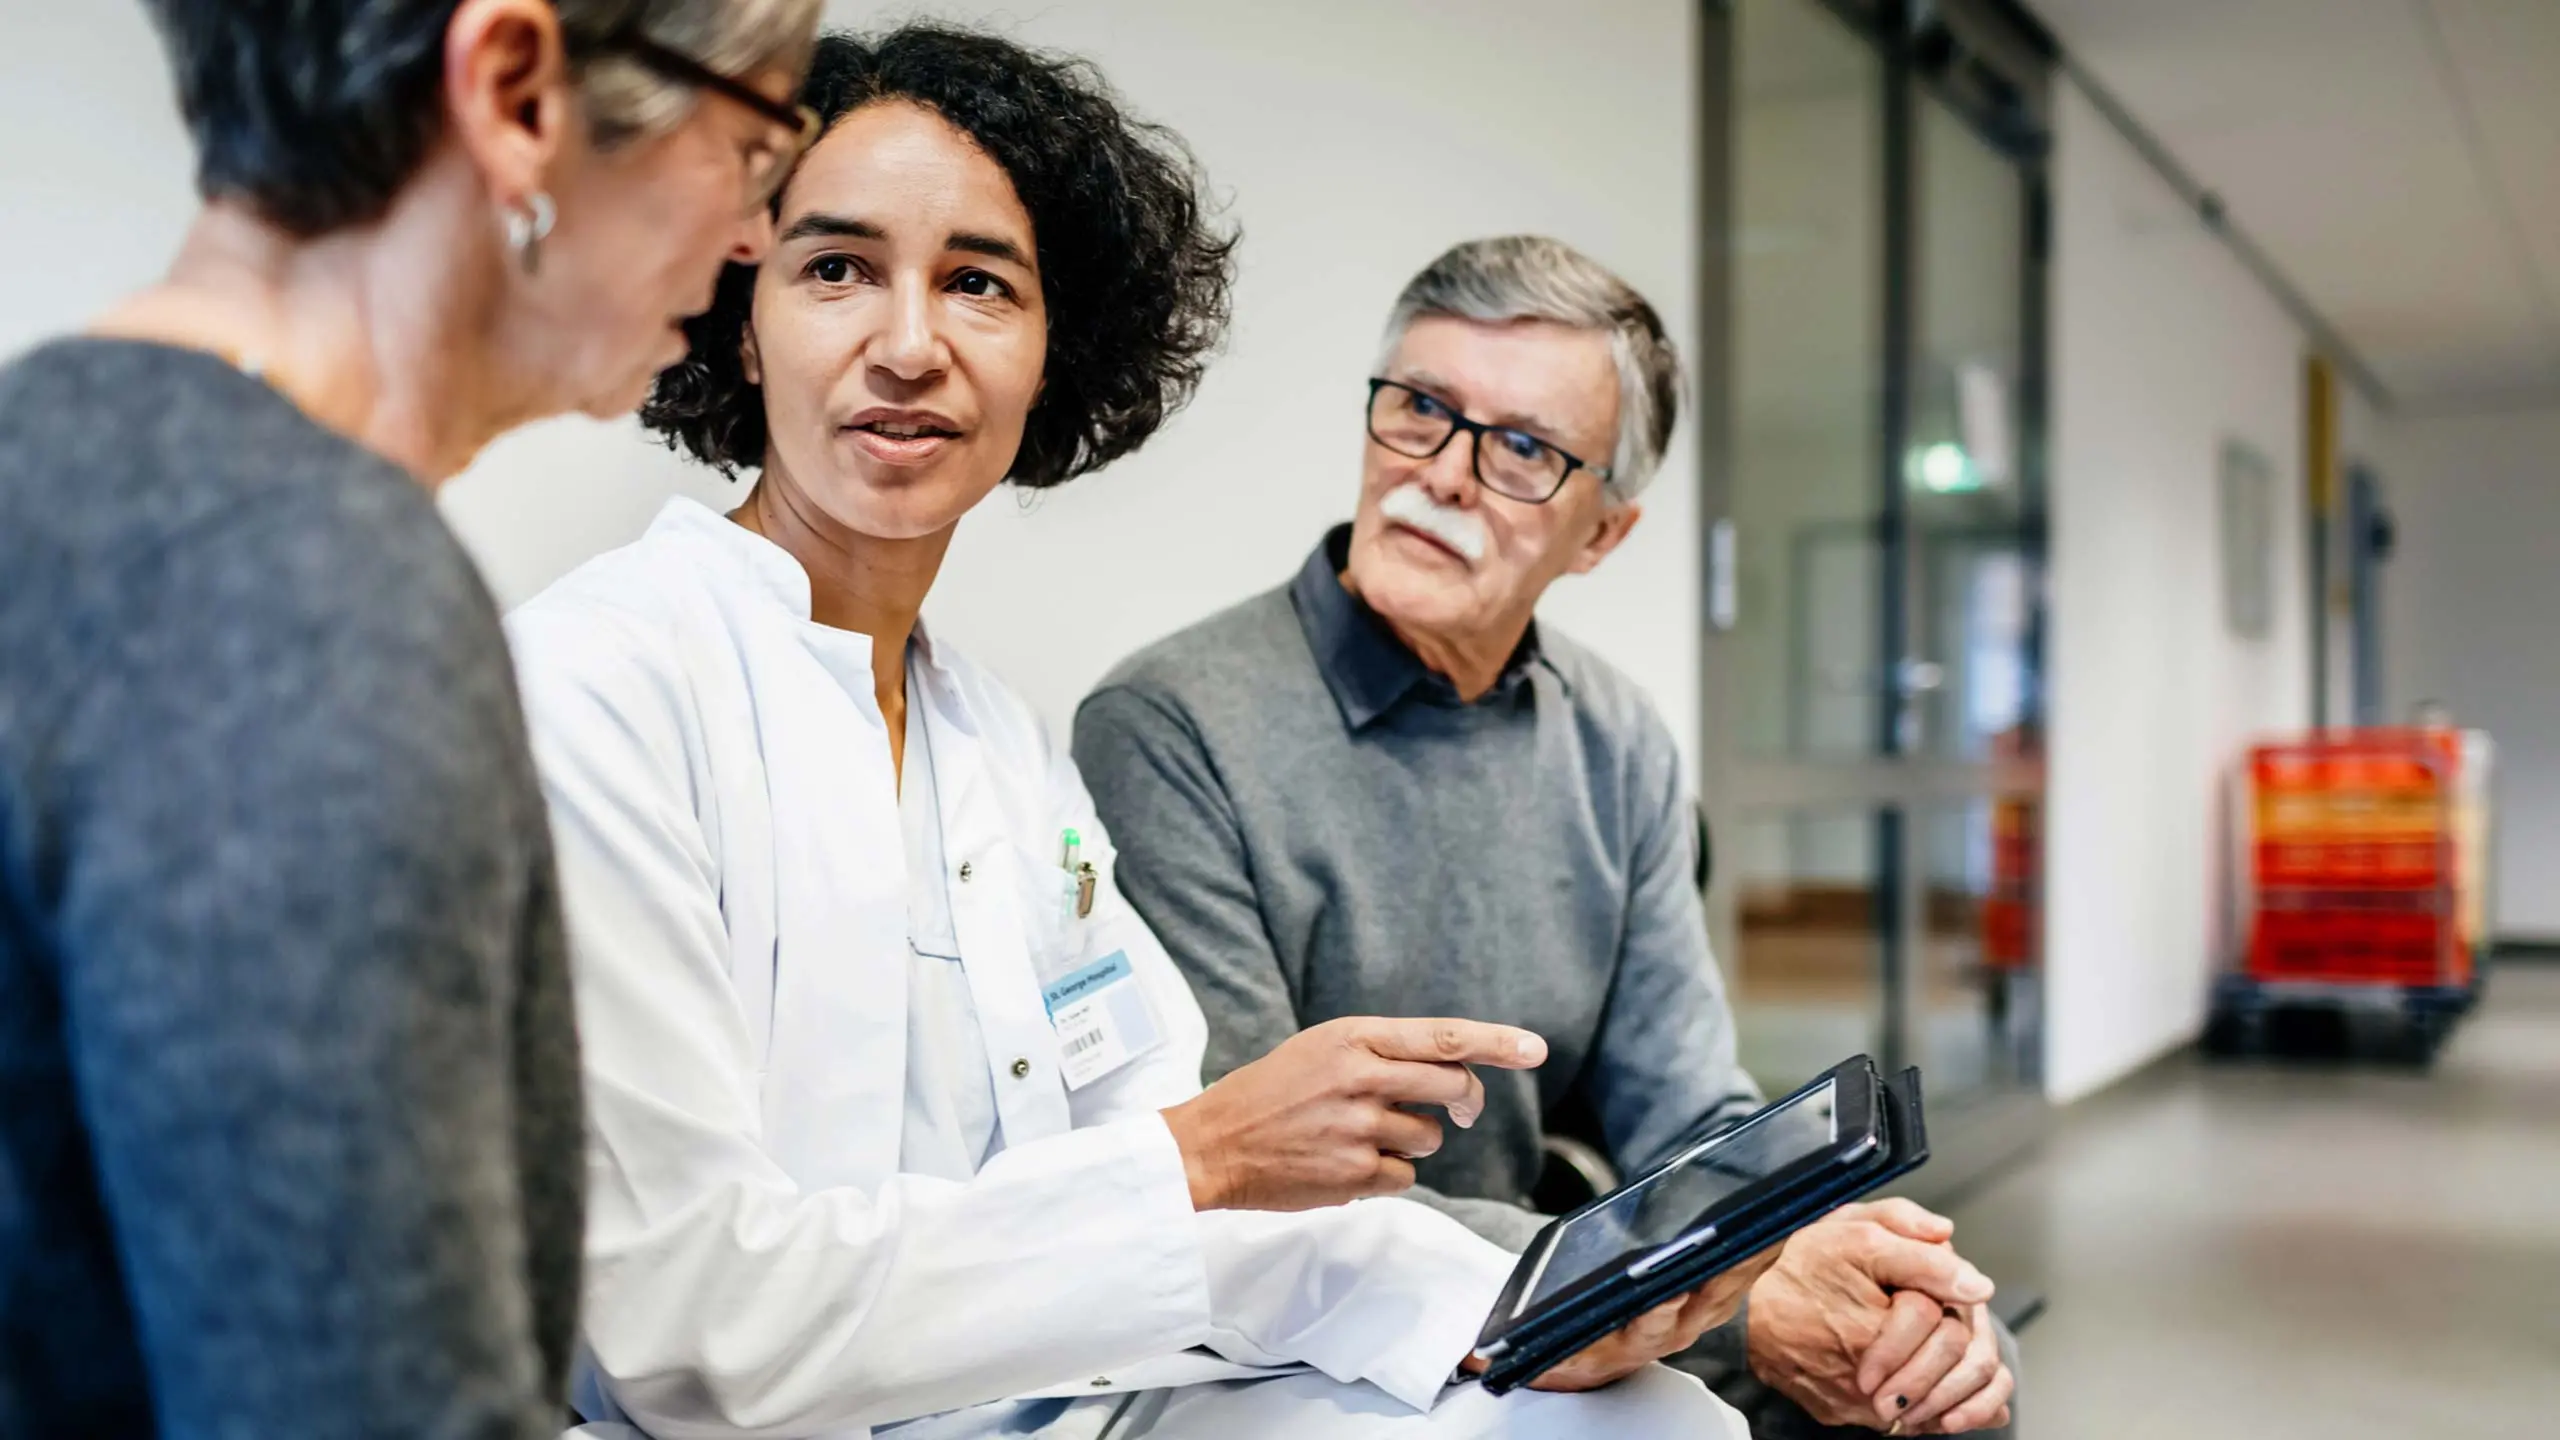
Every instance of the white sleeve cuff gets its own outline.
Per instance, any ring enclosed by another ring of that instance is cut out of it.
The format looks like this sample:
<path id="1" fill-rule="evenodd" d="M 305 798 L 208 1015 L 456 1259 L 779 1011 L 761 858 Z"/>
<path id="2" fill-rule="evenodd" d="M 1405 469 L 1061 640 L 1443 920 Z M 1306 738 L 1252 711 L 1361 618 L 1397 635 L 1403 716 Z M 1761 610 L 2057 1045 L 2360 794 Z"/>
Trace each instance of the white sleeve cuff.
<path id="1" fill-rule="evenodd" d="M 1515 1263 L 1514 1258 L 1435 1210 L 1405 1200 L 1381 1199 L 1295 1215 L 1220 1211 L 1198 1217 L 1211 1290 L 1212 1347 L 1226 1357 L 1251 1363 L 1304 1362 L 1343 1382 L 1365 1380 L 1418 1411 L 1427 1411 L 1470 1349 Z"/>

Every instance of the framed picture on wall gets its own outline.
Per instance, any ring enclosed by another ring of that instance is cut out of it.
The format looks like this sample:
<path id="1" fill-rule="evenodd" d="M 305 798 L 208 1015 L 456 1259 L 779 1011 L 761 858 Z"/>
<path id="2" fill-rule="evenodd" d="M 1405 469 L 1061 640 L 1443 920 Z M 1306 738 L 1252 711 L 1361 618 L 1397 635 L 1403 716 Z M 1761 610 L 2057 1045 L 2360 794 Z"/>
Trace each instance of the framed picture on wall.
<path id="1" fill-rule="evenodd" d="M 2263 640 L 2271 633 L 2273 622 L 2274 471 L 2264 454 L 2245 442 L 2228 438 L 2221 447 L 2219 480 L 2224 608 L 2227 627 L 2235 637 Z"/>

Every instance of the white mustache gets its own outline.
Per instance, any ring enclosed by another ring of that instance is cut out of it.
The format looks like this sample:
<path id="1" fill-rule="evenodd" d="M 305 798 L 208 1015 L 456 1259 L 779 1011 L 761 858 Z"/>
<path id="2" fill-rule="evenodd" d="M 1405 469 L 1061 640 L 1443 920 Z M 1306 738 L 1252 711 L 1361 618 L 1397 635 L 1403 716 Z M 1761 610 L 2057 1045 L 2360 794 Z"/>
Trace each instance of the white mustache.
<path id="1" fill-rule="evenodd" d="M 1472 565 L 1482 560 L 1490 542 L 1482 518 L 1475 513 L 1436 502 L 1419 484 L 1407 483 L 1388 492 L 1379 503 L 1381 516 L 1421 531 L 1449 546 Z"/>

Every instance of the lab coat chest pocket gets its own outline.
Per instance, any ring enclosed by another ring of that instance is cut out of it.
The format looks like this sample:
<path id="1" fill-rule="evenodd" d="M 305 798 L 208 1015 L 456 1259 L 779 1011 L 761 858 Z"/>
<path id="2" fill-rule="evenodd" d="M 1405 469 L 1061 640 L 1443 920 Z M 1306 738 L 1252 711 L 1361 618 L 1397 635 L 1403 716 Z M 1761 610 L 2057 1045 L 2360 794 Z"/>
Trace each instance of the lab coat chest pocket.
<path id="1" fill-rule="evenodd" d="M 1063 852 L 1039 853 L 1017 844 L 1011 847 L 1017 903 L 1023 919 L 1023 931 L 1033 969 L 1044 985 L 1074 969 L 1082 961 L 1088 922 L 1077 915 L 1077 885 L 1071 873 L 1062 866 Z"/>

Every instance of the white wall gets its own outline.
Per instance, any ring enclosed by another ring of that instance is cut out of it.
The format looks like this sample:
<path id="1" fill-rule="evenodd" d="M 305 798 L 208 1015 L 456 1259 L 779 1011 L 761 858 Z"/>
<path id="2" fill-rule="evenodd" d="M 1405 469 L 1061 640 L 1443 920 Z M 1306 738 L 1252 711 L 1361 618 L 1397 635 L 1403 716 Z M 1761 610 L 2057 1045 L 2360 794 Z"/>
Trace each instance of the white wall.
<path id="1" fill-rule="evenodd" d="M 168 72 L 142 5 L 131 0 L 78 4 L 0 1 L 0 177 L 0 356 L 81 323 L 125 291 L 160 272 L 193 209 L 191 155 L 176 113 Z"/>
<path id="2" fill-rule="evenodd" d="M 1516 0 L 1461 5 L 1365 0 L 1074 0 L 1008 12 L 963 0 L 927 12 L 990 23 L 1025 40 L 1091 55 L 1140 110 L 1186 135 L 1246 232 L 1233 341 L 1196 403 L 1139 456 L 1030 505 L 1002 491 L 965 525 L 928 614 L 937 625 L 1007 676 L 1060 725 L 1086 688 L 1124 653 L 1220 607 L 1287 579 L 1327 524 L 1348 514 L 1357 477 L 1360 397 L 1385 310 L 1404 278 L 1453 240 L 1499 231 L 1544 230 L 1590 250 L 1648 293 L 1684 341 L 1694 329 L 1691 17 L 1682 0 L 1623 0 L 1568 6 Z M 0 163 L 11 220 L 0 231 L 0 354 L 66 328 L 159 272 L 190 210 L 187 153 L 157 46 L 135 0 L 56 5 L 6 0 L 11 43 L 0 55 Z M 447 491 L 447 510 L 505 601 L 519 600 L 588 555 L 636 535 L 665 495 L 683 489 L 716 503 L 737 491 L 660 450 L 630 426 L 563 420 L 505 439 Z M 1692 753 L 1697 729 L 1695 474 L 1685 427 L 1636 540 L 1595 577 L 1559 586 L 1548 615 L 1645 682 Z M 908 10 L 837 3 L 830 19 L 858 26 Z"/>
<path id="3" fill-rule="evenodd" d="M 2252 733 L 2305 723 L 2309 682 L 2301 488 L 2301 338 L 2280 310 L 2073 89 L 2063 88 L 2057 124 L 2053 333 L 2052 715 L 2047 852 L 2048 1090 L 2059 1100 L 2087 1094 L 2191 1036 L 2199 1025 L 2223 926 L 2219 807 L 2224 769 Z M 2238 641 L 2224 629 L 2220 577 L 2217 453 L 2226 437 L 2242 438 L 2268 456 L 2277 479 L 2274 634 L 2265 641 Z"/>
<path id="4" fill-rule="evenodd" d="M 2377 459 L 2398 525 L 2398 550 L 2384 570 L 2386 704 L 2395 716 L 2423 698 L 2448 705 L 2459 723 L 2488 729 L 2498 745 L 2494 796 L 2500 815 L 2491 932 L 2509 938 L 2560 939 L 2560 808 L 2560 568 L 2554 568 L 2554 537 L 2560 537 L 2560 408 L 2470 417 L 2395 420 L 2383 433 Z"/>
<path id="5" fill-rule="evenodd" d="M 1360 457 L 1359 402 L 1384 313 L 1403 280 L 1450 242 L 1472 235 L 1531 229 L 1560 235 L 1613 265 L 1650 296 L 1685 340 L 1694 316 L 1688 7 L 1670 0 L 1564 8 L 1527 0 L 1465 7 L 1338 0 L 1277 6 L 1159 0 L 1071 0 L 1021 18 L 948 5 L 937 13 L 994 24 L 1025 40 L 1091 55 L 1139 109 L 1184 133 L 1245 231 L 1233 340 L 1193 406 L 1137 457 L 1046 497 L 1000 492 L 962 527 L 928 617 L 1005 675 L 1062 727 L 1076 701 L 1113 662 L 1151 639 L 1288 578 L 1327 525 L 1349 514 Z M 593 426 L 537 430 L 493 454 L 453 490 L 448 509 L 510 600 L 638 527 L 672 487 L 716 499 L 724 486 Z M 1685 431 L 1636 540 L 1595 577 L 1559 587 L 1548 616 L 1628 669 L 1653 691 L 1685 746 L 1696 727 L 1694 476 Z M 862 24 L 877 7 L 837 5 L 834 20 Z M 1435 172 L 1426 186 L 1412 182 L 1418 153 Z"/>
<path id="6" fill-rule="evenodd" d="M 1219 607 L 1286 580 L 1327 525 L 1350 514 L 1362 441 L 1358 409 L 1385 311 L 1406 278 L 1450 242 L 1472 235 L 1532 229 L 1558 235 L 1610 263 L 1654 301 L 1685 343 L 1693 337 L 1694 166 L 1689 5 L 1669 0 L 1562 6 L 1531 0 L 1470 4 L 1218 0 L 1080 0 L 1029 11 L 1022 37 L 1094 56 L 1132 100 L 1188 137 L 1245 229 L 1234 341 L 1188 414 L 1138 458 L 1023 508 L 1003 493 L 965 528 L 930 613 L 1058 718 L 1120 656 Z M 1549 618 L 1629 670 L 1653 692 L 1684 747 L 1695 747 L 1698 566 L 1692 452 L 1684 428 L 1636 539 L 1593 578 L 1557 588 Z M 1077 598 L 1072 624 L 1048 622 L 1037 607 L 1055 595 Z M 1435 178 L 1414 184 L 1418 156 Z"/>

